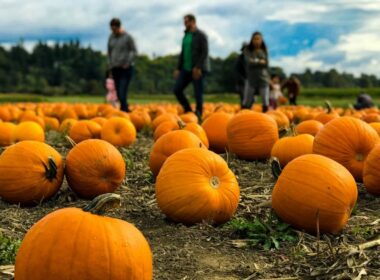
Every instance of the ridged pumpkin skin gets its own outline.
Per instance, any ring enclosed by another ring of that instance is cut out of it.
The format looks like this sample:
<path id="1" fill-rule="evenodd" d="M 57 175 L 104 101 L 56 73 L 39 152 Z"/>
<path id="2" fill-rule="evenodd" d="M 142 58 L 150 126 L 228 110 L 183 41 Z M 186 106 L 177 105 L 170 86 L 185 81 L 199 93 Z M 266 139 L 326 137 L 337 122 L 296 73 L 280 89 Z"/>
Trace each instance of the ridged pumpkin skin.
<path id="1" fill-rule="evenodd" d="M 198 123 L 192 122 L 188 122 L 183 129 L 193 133 L 194 134 L 200 139 L 207 149 L 208 147 L 209 149 L 209 143 L 206 132 L 205 131 Z"/>
<path id="2" fill-rule="evenodd" d="M 64 208 L 49 214 L 33 225 L 26 235 L 17 254 L 15 268 L 15 280 L 46 280 L 50 279 L 59 280 L 77 279 L 84 280 L 102 280 L 106 279 L 119 280 L 129 279 L 134 280 L 152 280 L 152 255 L 149 245 L 141 232 L 132 225 L 124 221 L 108 217 L 104 217 L 85 212 L 77 208 Z"/>
<path id="3" fill-rule="evenodd" d="M 276 121 L 279 130 L 280 129 L 289 128 L 290 124 L 289 118 L 288 118 L 286 114 L 280 111 L 269 111 L 265 114 L 271 117 Z"/>
<path id="4" fill-rule="evenodd" d="M 13 138 L 12 140 L 13 134 L 13 132 L 16 127 L 16 125 L 10 122 L 0 122 L 0 146 L 7 146 L 12 144 Z"/>
<path id="5" fill-rule="evenodd" d="M 364 162 L 368 154 L 379 140 L 379 137 L 376 131 L 368 124 L 358 119 L 351 117 L 341 117 L 330 121 L 324 126 L 316 136 L 314 141 L 313 152 L 330 158 L 340 163 L 348 169 L 357 181 L 362 181 L 362 177 Z"/>
<path id="6" fill-rule="evenodd" d="M 15 142 L 14 143 L 26 140 L 31 140 L 43 142 L 45 141 L 45 138 L 44 131 L 40 125 L 34 122 L 30 121 L 26 121 L 18 124 L 13 131 L 12 142 Z"/>
<path id="7" fill-rule="evenodd" d="M 137 131 L 139 131 L 143 128 L 145 127 L 149 127 L 151 124 L 151 118 L 148 112 L 144 111 L 133 111 L 130 115 L 131 122 L 133 123 Z"/>
<path id="8" fill-rule="evenodd" d="M 204 221 L 216 224 L 226 223 L 234 214 L 238 205 L 240 194 L 238 183 L 234 175 L 222 157 L 208 150 L 192 148 L 182 150 L 170 156 L 164 164 L 157 178 L 156 185 L 156 196 L 158 204 L 163 213 L 174 221 L 186 224 L 192 224 Z"/>
<path id="9" fill-rule="evenodd" d="M 71 189 L 79 196 L 83 198 L 90 199 L 101 194 L 113 192 L 120 186 L 125 177 L 126 167 L 122 156 L 118 150 L 112 145 L 105 141 L 96 139 L 89 139 L 78 144 L 67 154 L 65 172 L 67 181 Z"/>
<path id="10" fill-rule="evenodd" d="M 263 113 L 249 112 L 238 114 L 232 118 L 227 127 L 228 145 L 231 152 L 236 154 L 239 158 L 249 160 L 266 159 L 270 157 L 272 148 L 276 141 L 279 139 L 277 123 L 269 116 Z"/>
<path id="11" fill-rule="evenodd" d="M 227 126 L 229 122 L 233 116 L 230 114 L 222 112 L 212 113 L 202 124 L 202 128 L 205 130 L 209 143 L 209 149 L 217 153 L 225 153 L 228 148 L 227 131 Z"/>
<path id="12" fill-rule="evenodd" d="M 74 142 L 79 143 L 82 141 L 89 139 L 96 139 L 100 138 L 100 136 L 102 128 L 99 124 L 93 121 L 85 120 L 81 120 L 76 122 L 72 125 L 72 126 L 69 133 L 70 138 L 74 140 Z"/>
<path id="13" fill-rule="evenodd" d="M 132 122 L 125 118 L 119 117 L 113 117 L 108 120 L 103 126 L 101 133 L 101 139 L 102 139 L 116 146 L 121 147 L 127 147 L 131 145 L 136 139 L 136 130 Z"/>
<path id="14" fill-rule="evenodd" d="M 297 134 L 309 134 L 313 136 L 314 136 L 322 129 L 324 125 L 320 122 L 315 120 L 306 120 L 308 121 L 304 121 L 298 124 L 295 129 Z"/>
<path id="15" fill-rule="evenodd" d="M 162 136 L 171 131 L 178 130 L 179 128 L 179 126 L 178 121 L 172 120 L 168 120 L 161 123 L 158 126 L 154 131 L 153 137 L 155 142 L 156 141 Z"/>
<path id="16" fill-rule="evenodd" d="M 302 134 L 297 136 L 291 137 L 284 137 L 278 140 L 273 147 L 271 153 L 271 157 L 276 157 L 279 161 L 282 167 L 289 163 L 292 160 L 302 155 L 307 154 L 313 154 L 313 145 L 314 137 L 308 134 Z"/>
<path id="17" fill-rule="evenodd" d="M 380 144 L 377 144 L 368 155 L 364 165 L 363 176 L 363 182 L 365 187 L 368 192 L 374 195 L 379 196 L 380 196 L 380 166 L 379 161 L 380 163 Z"/>
<path id="18" fill-rule="evenodd" d="M 355 205 L 357 198 L 357 187 L 354 179 L 347 169 L 338 163 L 330 159 L 323 156 L 311 154 L 298 157 L 289 163 L 283 170 L 273 190 L 272 197 L 272 206 L 278 216 L 284 221 L 299 229 L 314 233 L 317 231 L 317 218 L 319 215 L 319 228 L 321 233 L 337 233 L 344 227 Z"/>
<path id="19" fill-rule="evenodd" d="M 380 122 L 373 122 L 375 123 L 370 123 L 370 126 L 375 129 L 379 136 L 380 136 Z"/>
<path id="20" fill-rule="evenodd" d="M 59 130 L 62 133 L 69 134 L 72 126 L 79 120 L 73 119 L 65 119 L 65 121 L 64 119 L 60 125 Z"/>
<path id="21" fill-rule="evenodd" d="M 10 203 L 20 203 L 24 205 L 29 205 L 36 204 L 53 196 L 58 190 L 62 184 L 64 171 L 62 159 L 60 155 L 55 149 L 44 143 L 36 141 L 22 141 L 7 148 L 0 156 L 0 195 L 2 199 Z M 56 166 L 56 172 L 54 172 L 51 159 Z"/>
<path id="22" fill-rule="evenodd" d="M 154 176 L 157 176 L 162 166 L 168 157 L 180 150 L 188 148 L 205 148 L 203 144 L 199 138 L 191 132 L 183 130 L 179 130 L 173 131 L 167 133 L 158 139 L 156 143 L 153 145 L 150 156 L 149 163 L 150 168 Z"/>

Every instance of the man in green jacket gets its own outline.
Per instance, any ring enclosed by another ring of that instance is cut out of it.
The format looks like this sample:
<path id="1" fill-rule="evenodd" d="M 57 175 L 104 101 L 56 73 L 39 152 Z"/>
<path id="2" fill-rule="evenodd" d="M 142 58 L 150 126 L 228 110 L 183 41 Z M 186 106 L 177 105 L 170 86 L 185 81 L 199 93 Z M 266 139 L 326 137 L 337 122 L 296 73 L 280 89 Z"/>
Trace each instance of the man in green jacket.
<path id="1" fill-rule="evenodd" d="M 184 94 L 184 89 L 192 82 L 193 84 L 196 102 L 196 114 L 201 120 L 203 108 L 204 78 L 209 69 L 208 43 L 206 34 L 197 28 L 195 15 L 188 14 L 184 17 L 185 33 L 182 42 L 182 47 L 180 55 L 179 55 L 177 68 L 174 73 L 174 77 L 176 80 L 174 88 L 174 92 L 179 102 L 182 106 L 185 112 L 191 112 L 192 110 L 188 100 Z"/>
<path id="2" fill-rule="evenodd" d="M 118 98 L 120 102 L 120 109 L 123 111 L 129 112 L 129 109 L 127 100 L 128 90 L 129 84 L 133 75 L 134 69 L 134 62 L 137 55 L 137 51 L 134 40 L 131 35 L 121 28 L 121 22 L 118 18 L 111 19 L 110 25 L 112 32 L 109 37 L 108 44 L 108 66 L 111 71 L 113 80 L 115 81 L 115 86 Z"/>

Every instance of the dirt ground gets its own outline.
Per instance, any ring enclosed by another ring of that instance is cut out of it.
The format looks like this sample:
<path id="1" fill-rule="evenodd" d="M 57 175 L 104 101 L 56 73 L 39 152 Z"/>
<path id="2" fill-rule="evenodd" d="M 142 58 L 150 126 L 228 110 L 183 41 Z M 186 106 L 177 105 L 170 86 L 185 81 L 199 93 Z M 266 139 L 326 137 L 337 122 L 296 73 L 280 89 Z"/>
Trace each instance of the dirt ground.
<path id="1" fill-rule="evenodd" d="M 127 177 L 124 185 L 116 192 L 122 195 L 122 207 L 107 214 L 135 224 L 144 234 L 151 246 L 154 256 L 154 279 L 306 279 L 380 279 L 380 247 L 373 246 L 359 251 L 357 245 L 379 238 L 380 232 L 380 198 L 376 198 L 366 193 L 363 187 L 359 185 L 359 197 L 356 213 L 352 216 L 346 229 L 339 235 L 323 235 L 319 238 L 298 231 L 299 240 L 294 243 L 281 243 L 280 249 L 264 250 L 261 246 L 252 247 L 238 237 L 228 226 L 213 227 L 204 223 L 189 227 L 167 221 L 155 202 L 154 183 L 148 168 L 148 159 L 152 141 L 145 135 L 139 135 L 138 141 L 130 148 L 122 151 L 127 161 Z M 241 189 L 241 200 L 236 216 L 251 219 L 255 217 L 269 217 L 271 210 L 264 202 L 269 200 L 274 181 L 267 162 L 246 162 L 223 155 L 238 178 Z M 34 208 L 21 208 L 0 201 L 0 230 L 3 235 L 21 240 L 30 227 L 43 216 L 59 208 L 76 206 L 83 207 L 87 202 L 76 197 L 64 182 L 63 187 L 54 198 Z M 57 135 L 49 135 L 49 143 L 54 145 L 64 156 L 68 151 Z M 0 273 L 0 279 L 12 279 L 12 278 Z"/>

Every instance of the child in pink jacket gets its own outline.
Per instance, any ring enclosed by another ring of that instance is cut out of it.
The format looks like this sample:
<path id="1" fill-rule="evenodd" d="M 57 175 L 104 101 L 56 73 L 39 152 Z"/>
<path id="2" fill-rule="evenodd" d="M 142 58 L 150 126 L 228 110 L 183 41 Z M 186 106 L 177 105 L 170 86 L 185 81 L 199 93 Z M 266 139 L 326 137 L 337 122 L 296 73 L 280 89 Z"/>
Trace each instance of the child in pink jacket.
<path id="1" fill-rule="evenodd" d="M 106 101 L 112 104 L 112 106 L 116 108 L 117 106 L 117 100 L 118 102 L 117 94 L 114 81 L 111 74 L 111 71 L 107 71 L 107 73 L 105 85 L 107 92 L 106 97 Z"/>

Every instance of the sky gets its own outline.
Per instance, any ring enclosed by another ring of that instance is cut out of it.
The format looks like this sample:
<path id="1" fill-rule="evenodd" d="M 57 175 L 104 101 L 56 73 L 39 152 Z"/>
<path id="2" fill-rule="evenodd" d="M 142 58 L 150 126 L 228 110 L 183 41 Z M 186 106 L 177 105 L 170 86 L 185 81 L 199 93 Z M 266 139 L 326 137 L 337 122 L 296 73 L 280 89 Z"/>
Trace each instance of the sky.
<path id="1" fill-rule="evenodd" d="M 252 33 L 257 30 L 262 32 L 269 49 L 271 66 L 281 66 L 287 73 L 302 72 L 306 69 L 326 71 L 332 68 L 357 75 L 361 73 L 374 74 L 380 77 L 380 0 L 265 0 L 194 0 L 190 1 L 170 0 L 155 1 L 151 0 L 115 0 L 111 1 L 93 0 L 0 0 L 0 46 L 9 47 L 22 39 L 26 48 L 30 50 L 37 41 L 41 40 L 49 43 L 74 39 L 79 39 L 83 45 L 105 52 L 109 30 L 109 22 L 112 17 L 120 17 L 124 27 L 135 39 L 139 52 L 151 56 L 156 55 L 175 54 L 179 52 L 183 31 L 183 14 L 192 13 L 196 15 L 198 26 L 208 35 L 211 57 L 225 57 L 234 51 L 238 51 L 244 41 L 249 41 Z"/>

